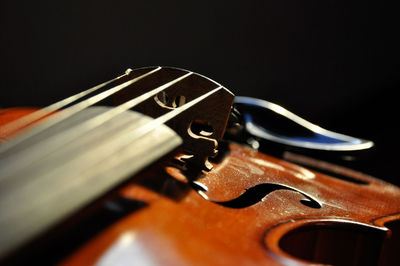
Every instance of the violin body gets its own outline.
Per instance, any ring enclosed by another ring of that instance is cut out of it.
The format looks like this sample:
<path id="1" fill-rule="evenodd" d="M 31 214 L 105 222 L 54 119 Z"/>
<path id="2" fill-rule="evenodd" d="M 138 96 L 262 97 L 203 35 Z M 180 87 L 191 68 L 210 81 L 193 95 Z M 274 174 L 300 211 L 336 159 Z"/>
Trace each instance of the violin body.
<path id="1" fill-rule="evenodd" d="M 389 232 L 385 225 L 396 233 L 399 229 L 400 207 L 399 189 L 376 179 L 351 170 L 337 169 L 345 172 L 351 177 L 362 181 L 367 184 L 350 184 L 346 182 L 258 152 L 236 144 L 230 144 L 229 154 L 199 181 L 208 187 L 207 196 L 219 202 L 225 202 L 239 197 L 251 188 L 265 184 L 283 184 L 317 196 L 322 208 L 311 208 L 300 203 L 304 197 L 298 192 L 283 189 L 274 191 L 258 191 L 259 200 L 247 205 L 243 202 L 227 207 L 206 200 L 188 186 L 184 186 L 159 168 L 159 172 L 149 169 L 140 174 L 135 181 L 118 192 L 124 197 L 146 203 L 144 207 L 114 224 L 86 244 L 63 263 L 67 265 L 87 265 L 112 261 L 125 256 L 135 262 L 153 265 L 282 265 L 317 263 L 340 265 L 371 265 L 379 262 L 383 265 L 393 265 L 398 262 L 397 249 L 400 240 L 394 235 L 388 240 Z M 386 256 L 380 257 L 382 251 Z"/>
<path id="2" fill-rule="evenodd" d="M 179 151 L 174 151 L 144 169 L 117 188 L 102 204 L 106 204 L 111 199 L 111 208 L 123 215 L 83 241 L 75 245 L 70 252 L 54 260 L 63 265 L 279 265 L 305 265 L 317 263 L 339 265 L 400 265 L 400 256 L 397 250 L 400 245 L 400 188 L 368 175 L 310 157 L 288 152 L 281 158 L 268 155 L 246 145 L 226 140 L 220 142 L 218 155 L 210 161 L 212 169 L 193 170 L 179 167 Z M 10 109 L 0 112 L 0 127 L 19 116 L 29 114 L 33 109 Z M 47 247 L 54 245 L 55 249 L 60 248 L 60 239 L 68 239 L 68 233 L 80 227 L 74 223 L 56 237 L 48 241 Z M 43 251 L 37 246 L 33 251 L 41 255 L 31 255 L 40 262 Z M 13 137 L 7 131 L 0 136 L 5 142 Z M 124 204 L 113 203 L 112 198 L 124 199 Z M 23 256 L 17 253 L 16 258 Z"/>

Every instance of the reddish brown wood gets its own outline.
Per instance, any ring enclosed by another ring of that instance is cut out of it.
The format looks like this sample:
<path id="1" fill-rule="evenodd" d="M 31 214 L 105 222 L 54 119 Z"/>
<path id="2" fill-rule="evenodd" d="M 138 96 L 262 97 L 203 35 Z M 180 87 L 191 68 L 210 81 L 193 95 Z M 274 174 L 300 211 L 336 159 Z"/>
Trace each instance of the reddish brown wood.
<path id="1" fill-rule="evenodd" d="M 14 131 L 10 132 L 10 131 L 4 129 L 4 126 L 9 123 L 13 121 L 29 114 L 37 110 L 38 109 L 32 108 L 7 108 L 9 109 L 4 109 L 0 110 L 0 143 L 8 141 L 11 138 L 18 132 Z M 19 133 L 22 129 L 22 125 L 20 129 L 19 127 Z"/>
<path id="2" fill-rule="evenodd" d="M 164 173 L 161 166 L 155 166 L 136 177 L 132 183 L 119 192 L 126 197 L 147 202 L 149 205 L 113 225 L 84 246 L 76 253 L 63 263 L 67 265 L 88 265 L 101 261 L 125 235 L 130 234 L 135 237 L 126 245 L 141 249 L 143 258 L 164 265 L 274 265 L 294 263 L 309 263 L 288 253 L 294 247 L 289 247 L 280 240 L 295 230 L 307 232 L 290 238 L 288 242 L 305 251 L 304 255 L 317 262 L 359 264 L 377 261 L 381 251 L 382 241 L 390 235 L 384 225 L 386 221 L 400 219 L 400 190 L 396 187 L 366 175 L 351 171 L 352 177 L 363 179 L 368 185 L 354 184 L 309 170 L 302 167 L 232 143 L 229 154 L 199 181 L 209 188 L 207 195 L 211 200 L 224 201 L 237 197 L 250 187 L 266 182 L 279 183 L 293 187 L 312 195 L 322 203 L 322 208 L 314 209 L 301 204 L 302 195 L 292 191 L 280 190 L 270 193 L 261 201 L 251 206 L 239 209 L 224 207 L 204 199 L 197 193 Z M 171 190 L 180 196 L 170 197 Z M 399 239 L 400 235 L 393 235 L 391 239 Z"/>
<path id="3" fill-rule="evenodd" d="M 201 195 L 184 182 L 186 174 L 172 167 L 166 168 L 165 161 L 159 162 L 132 178 L 132 182 L 123 187 L 118 193 L 124 197 L 148 204 L 120 220 L 96 236 L 61 263 L 65 265 L 90 265 L 100 262 L 112 254 L 118 246 L 129 253 L 133 249 L 137 257 L 124 263 L 134 264 L 142 261 L 165 265 L 258 265 L 307 264 L 311 261 L 323 263 L 353 264 L 378 263 L 382 265 L 395 265 L 399 260 L 397 249 L 400 238 L 400 189 L 392 185 L 367 175 L 340 167 L 324 163 L 314 159 L 299 157 L 298 161 L 316 167 L 330 168 L 332 172 L 343 174 L 362 181 L 358 184 L 322 174 L 293 163 L 266 155 L 246 147 L 232 143 L 223 159 L 214 163 L 214 168 L 209 172 L 203 172 L 198 182 L 208 187 L 208 191 Z M 306 193 L 321 203 L 322 208 L 311 208 L 300 203 L 304 196 L 297 192 L 288 190 L 277 190 L 268 194 L 258 202 L 244 208 L 232 208 L 222 206 L 212 201 L 220 202 L 227 201 L 238 197 L 248 189 L 264 183 L 281 184 Z M 32 111 L 13 109 L 0 112 L 0 126 L 22 114 Z"/>

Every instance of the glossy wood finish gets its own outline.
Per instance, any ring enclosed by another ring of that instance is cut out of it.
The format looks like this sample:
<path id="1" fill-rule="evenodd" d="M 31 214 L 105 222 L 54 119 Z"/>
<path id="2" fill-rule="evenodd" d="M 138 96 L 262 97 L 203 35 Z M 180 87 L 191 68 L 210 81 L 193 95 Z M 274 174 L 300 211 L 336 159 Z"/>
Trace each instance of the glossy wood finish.
<path id="1" fill-rule="evenodd" d="M 9 109 L 4 109 L 0 110 L 0 143 L 2 142 L 6 142 L 18 133 L 22 131 L 22 128 L 18 128 L 18 131 L 12 131 L 6 130 L 3 126 L 22 117 L 23 117 L 36 111 L 38 109 L 32 108 L 7 108 Z"/>
<path id="2" fill-rule="evenodd" d="M 110 119 L 93 129 L 90 123 L 95 119 L 116 109 L 109 107 L 95 106 L 87 109 L 69 118 L 64 119 L 56 125 L 27 138 L 25 133 L 15 141 L 1 146 L 0 159 L 0 232 L 0 258 L 31 241 L 74 214 L 85 206 L 95 201 L 146 167 L 179 147 L 182 142 L 181 138 L 173 131 L 163 124 L 149 129 L 148 125 L 155 120 L 136 112 L 128 111 L 123 113 L 114 119 Z M 144 126 L 147 130 L 146 134 L 139 132 Z M 43 126 L 49 125 L 47 121 L 43 121 Z"/>
<path id="3" fill-rule="evenodd" d="M 60 264 L 67 265 L 114 265 L 118 261 L 126 264 L 197 265 L 278 265 L 287 264 L 300 265 L 312 262 L 334 264 L 363 265 L 370 264 L 395 265 L 399 258 L 397 250 L 400 239 L 400 189 L 370 176 L 313 159 L 291 155 L 286 158 L 316 169 L 328 170 L 334 174 L 349 176 L 348 180 L 326 175 L 299 165 L 263 154 L 247 147 L 232 143 L 225 149 L 220 146 L 220 156 L 213 162 L 214 168 L 209 172 L 202 171 L 195 187 L 204 189 L 197 191 L 190 184 L 193 173 L 182 172 L 170 164 L 170 158 L 160 161 L 133 177 L 131 181 L 118 192 L 120 196 L 129 199 L 138 206 L 131 213 L 110 226 L 83 245 Z M 308 205 L 304 195 L 308 195 L 320 205 Z M 14 109 L 8 111 L 11 116 Z"/>
<path id="4" fill-rule="evenodd" d="M 252 265 L 309 264 L 306 260 L 300 259 L 290 254 L 290 243 L 297 245 L 298 254 L 308 256 L 313 252 L 311 259 L 321 263 L 335 263 L 354 265 L 374 264 L 378 262 L 383 242 L 390 234 L 381 219 L 394 220 L 400 218 L 400 190 L 396 187 L 366 175 L 351 171 L 353 178 L 360 179 L 368 183 L 363 185 L 351 183 L 312 171 L 295 164 L 262 154 L 254 150 L 231 143 L 228 155 L 215 165 L 213 170 L 203 176 L 199 181 L 209 189 L 203 196 L 164 172 L 163 165 L 154 166 L 135 178 L 133 182 L 120 191 L 123 196 L 137 201 L 146 202 L 146 206 L 128 216 L 110 227 L 84 246 L 76 253 L 63 263 L 67 265 L 87 265 L 112 261 L 113 255 L 122 259 L 126 253 L 137 251 L 137 259 L 126 254 L 124 263 L 146 262 L 165 265 Z M 287 190 L 265 191 L 263 195 L 253 195 L 261 200 L 246 207 L 226 207 L 214 202 L 225 202 L 238 197 L 250 188 L 266 183 L 283 184 L 313 196 L 321 204 L 322 208 L 311 208 L 299 202 L 305 198 L 298 192 Z M 296 231 L 313 231 L 298 239 L 292 237 L 288 243 L 283 243 L 283 238 Z M 347 254 L 343 253 L 343 247 L 352 248 Z M 392 239 L 399 239 L 400 235 L 392 235 Z M 314 247 L 316 239 L 321 243 Z M 333 259 L 342 258 L 338 262 Z"/>

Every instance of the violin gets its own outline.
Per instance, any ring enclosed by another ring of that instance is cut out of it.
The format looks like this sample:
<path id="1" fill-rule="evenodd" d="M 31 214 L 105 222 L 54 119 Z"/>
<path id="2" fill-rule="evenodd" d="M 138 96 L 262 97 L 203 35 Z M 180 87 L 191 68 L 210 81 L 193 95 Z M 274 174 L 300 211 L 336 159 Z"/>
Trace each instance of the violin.
<path id="1" fill-rule="evenodd" d="M 333 163 L 332 158 L 356 158 L 372 148 L 373 142 L 329 131 L 307 121 L 280 106 L 263 100 L 236 96 L 222 85 L 202 75 L 181 69 L 168 67 L 145 67 L 127 71 L 122 75 L 39 110 L 32 108 L 9 108 L 0 112 L 0 261 L 6 265 L 22 265 L 28 263 L 71 265 L 302 265 L 319 264 L 342 265 L 400 265 L 400 188 L 378 179 Z"/>

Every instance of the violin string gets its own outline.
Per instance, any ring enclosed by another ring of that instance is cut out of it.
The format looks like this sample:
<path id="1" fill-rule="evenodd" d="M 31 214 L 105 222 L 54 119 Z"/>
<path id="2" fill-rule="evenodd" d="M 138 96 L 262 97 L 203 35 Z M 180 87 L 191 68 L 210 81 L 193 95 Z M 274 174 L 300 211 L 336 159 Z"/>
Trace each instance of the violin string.
<path id="1" fill-rule="evenodd" d="M 181 76 L 154 89 L 107 111 L 96 116 L 82 123 L 67 129 L 61 133 L 46 139 L 46 142 L 42 143 L 34 143 L 33 145 L 25 148 L 36 152 L 21 154 L 14 152 L 6 157 L 0 162 L 0 166 L 2 176 L 7 176 L 10 171 L 11 171 L 12 167 L 7 167 L 9 163 L 18 158 L 19 162 L 19 168 L 21 169 L 33 162 L 57 149 L 82 136 L 90 131 L 95 129 L 118 115 L 126 111 L 140 103 L 193 74 L 193 72 L 189 72 Z M 38 148 L 34 148 L 36 145 Z M 62 139 L 62 141 L 58 140 Z"/>
<path id="2" fill-rule="evenodd" d="M 179 107 L 178 107 L 167 113 L 155 119 L 138 129 L 138 131 L 143 132 L 147 132 L 153 129 L 162 124 L 164 124 L 181 113 L 185 111 L 201 101 L 220 90 L 224 87 L 222 86 L 218 86 L 218 87 L 208 92 Z"/>
<path id="3" fill-rule="evenodd" d="M 27 129 L 26 133 L 21 135 L 5 145 L 0 146 L 0 154 L 21 142 L 47 129 L 81 111 L 106 98 L 125 88 L 142 79 L 160 70 L 161 66 L 154 69 L 131 80 L 125 82 L 117 86 L 115 86 L 107 90 L 78 103 L 51 116 L 45 118 L 41 120 L 35 124 L 26 128 Z"/>
<path id="4" fill-rule="evenodd" d="M 74 179 L 64 185 L 74 188 L 85 180 L 93 180 L 92 177 L 99 174 L 102 169 L 102 165 L 106 165 L 108 169 L 114 169 L 119 165 L 121 160 L 126 160 L 128 157 L 120 157 L 121 153 L 123 154 L 128 149 L 135 147 L 135 141 L 137 141 L 161 125 L 200 102 L 211 95 L 224 88 L 220 86 L 181 106 L 176 108 L 144 125 L 140 126 L 130 124 L 124 131 L 130 131 L 127 133 L 117 132 L 121 137 L 115 136 L 108 141 L 99 143 L 99 145 L 93 145 L 91 149 L 87 149 L 68 157 L 68 160 L 59 161 L 57 164 L 51 164 L 52 167 L 37 179 L 30 182 L 20 182 L 20 177 L 29 178 L 29 175 L 22 175 L 18 167 L 15 173 L 6 179 L 14 181 L 6 186 L 0 186 L 0 193 L 2 196 L 2 202 L 5 207 L 12 202 L 20 203 L 21 199 L 25 199 L 28 191 L 36 191 L 36 187 L 46 184 L 51 187 L 54 184 L 58 184 L 57 177 L 61 175 L 74 175 L 83 176 L 86 178 Z M 17 213 L 26 212 L 23 208 L 14 208 L 0 217 L 0 224 L 11 220 L 19 214 Z M 48 163 L 43 161 L 30 170 L 37 176 L 35 169 L 39 169 Z M 58 198 L 50 190 L 41 201 L 51 198 Z M 18 189 L 19 193 L 10 193 L 10 190 Z M 131 171 L 138 171 L 139 169 L 134 167 L 130 167 Z M 65 145 L 62 150 L 68 150 L 69 146 Z M 96 187 L 96 183 L 91 185 Z M 127 154 L 129 157 L 132 153 Z M 131 164 L 135 164 L 134 160 Z M 139 167 L 145 166 L 143 164 Z"/>
<path id="5" fill-rule="evenodd" d="M 118 146 L 121 149 L 128 147 L 131 143 L 135 141 L 149 133 L 153 130 L 179 115 L 181 113 L 188 110 L 192 107 L 223 88 L 223 86 L 218 86 L 218 87 L 188 102 L 181 106 L 176 108 L 153 120 L 139 127 L 135 125 L 131 125 L 123 130 L 123 132 L 119 132 L 120 137 L 114 137 L 113 140 L 114 142 L 118 142 Z M 104 157 L 107 159 L 112 157 L 120 151 L 114 149 L 114 153 L 109 153 L 109 147 L 106 145 L 102 146 L 100 145 L 95 147 L 96 151 L 91 150 L 91 152 L 95 152 L 95 154 L 108 154 Z M 80 164 L 79 158 L 72 159 L 78 164 Z M 88 168 L 92 166 L 84 165 Z"/>
<path id="6" fill-rule="evenodd" d="M 113 155 L 118 153 L 119 149 L 126 147 L 131 143 L 137 140 L 181 113 L 187 110 L 224 87 L 220 86 L 200 96 L 185 104 L 170 111 L 165 114 L 146 123 L 138 127 L 135 123 L 130 124 L 122 129 L 106 142 L 99 143 L 90 149 L 75 156 L 69 161 L 62 164 L 68 165 L 69 169 L 77 169 L 78 165 L 82 163 L 80 159 L 83 156 L 88 153 L 95 154 L 97 158 L 101 153 L 107 158 L 111 158 Z M 4 181 L 11 177 L 14 179 L 18 176 L 18 172 L 23 171 L 26 167 L 19 165 L 17 171 L 9 171 L 12 169 L 6 169 L 7 164 L 4 164 L 5 168 L 1 167 L 0 182 Z M 64 150 L 69 149 L 69 145 L 63 145 L 56 151 L 61 152 Z M 35 161 L 40 164 L 41 161 L 36 156 Z M 69 165 L 74 163 L 77 164 L 76 168 Z M 86 161 L 85 166 L 89 166 Z M 187 76 L 191 73 L 189 73 L 184 76 Z M 51 156 L 46 158 L 53 158 Z M 25 159 L 22 161 L 26 162 Z"/>
<path id="7" fill-rule="evenodd" d="M 130 109 L 142 102 L 155 95 L 169 87 L 175 84 L 189 76 L 193 74 L 193 72 L 189 72 L 177 78 L 158 87 L 150 91 L 130 100 L 118 106 L 111 109 L 105 113 L 102 114 L 97 117 L 94 118 L 89 121 L 94 123 L 95 120 L 100 121 L 97 123 L 103 123 L 111 119 L 117 115 Z"/>
<path id="8" fill-rule="evenodd" d="M 181 106 L 176 108 L 157 118 L 150 121 L 143 125 L 139 127 L 135 124 L 130 124 L 129 126 L 118 132 L 118 135 L 113 137 L 110 142 L 102 143 L 85 152 L 99 155 L 100 154 L 104 154 L 104 159 L 108 160 L 118 153 L 122 149 L 128 147 L 131 143 L 136 141 L 140 138 L 144 136 L 163 124 L 174 118 L 181 113 L 188 110 L 192 107 L 223 88 L 223 86 L 220 86 L 204 94 Z M 73 164 L 81 165 L 81 161 L 79 156 L 85 156 L 84 154 L 78 154 L 80 155 L 73 158 L 68 164 L 72 163 Z M 85 163 L 85 167 L 89 169 L 94 166 Z M 110 144 L 113 148 L 113 152 L 110 153 Z M 101 162 L 97 161 L 93 163 L 97 164 Z M 70 166 L 71 170 L 76 168 Z"/>
<path id="9" fill-rule="evenodd" d="M 10 122 L 3 126 L 2 129 L 5 132 L 14 132 L 21 128 L 26 126 L 68 105 L 90 94 L 91 93 L 96 91 L 125 76 L 129 75 L 132 71 L 131 69 L 127 69 L 124 74 L 105 82 L 71 96 L 68 97 L 50 105 L 33 112 L 20 118 Z"/>

